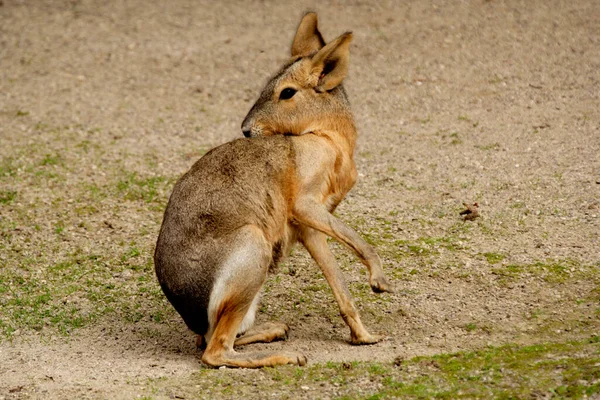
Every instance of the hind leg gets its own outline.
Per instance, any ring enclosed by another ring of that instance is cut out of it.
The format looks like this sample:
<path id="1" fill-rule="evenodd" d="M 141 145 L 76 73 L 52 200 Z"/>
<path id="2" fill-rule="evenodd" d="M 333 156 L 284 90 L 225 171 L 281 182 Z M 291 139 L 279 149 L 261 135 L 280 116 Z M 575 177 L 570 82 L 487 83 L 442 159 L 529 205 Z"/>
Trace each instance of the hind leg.
<path id="1" fill-rule="evenodd" d="M 257 327 L 251 328 L 254 322 L 256 311 L 259 305 L 260 299 L 260 295 L 257 294 L 252 302 L 252 303 L 242 322 L 241 328 L 238 332 L 238 336 L 234 343 L 234 347 L 259 342 L 267 343 L 277 340 L 282 340 L 286 339 L 289 328 L 286 324 L 277 322 L 268 322 Z"/>
<path id="2" fill-rule="evenodd" d="M 257 327 L 251 329 L 247 331 L 241 336 L 234 341 L 234 346 L 240 346 L 253 343 L 267 343 L 278 340 L 283 340 L 287 339 L 289 328 L 287 324 L 279 322 L 268 322 Z"/>
<path id="3" fill-rule="evenodd" d="M 202 357 L 202 361 L 207 364 L 214 367 L 225 366 L 232 367 L 255 368 L 288 364 L 293 364 L 302 366 L 306 364 L 306 357 L 301 354 L 292 352 L 259 352 L 239 353 L 233 350 L 233 345 L 235 341 L 236 331 L 244 316 L 243 312 L 233 312 L 224 315 L 220 318 L 213 335 Z"/>
<path id="4" fill-rule="evenodd" d="M 208 310 L 210 328 L 205 337 L 207 345 L 202 357 L 202 362 L 215 367 L 222 366 L 252 368 L 289 364 L 305 365 L 307 359 L 301 354 L 289 352 L 282 352 L 278 353 L 264 352 L 236 353 L 233 348 L 237 334 L 243 326 L 251 322 L 257 303 L 257 296 L 264 282 L 271 259 L 271 249 L 262 232 L 259 228 L 252 226 L 247 226 L 241 229 L 233 242 L 235 249 L 221 267 L 219 276 L 214 284 L 210 299 Z M 252 315 L 248 319 L 249 311 Z"/>

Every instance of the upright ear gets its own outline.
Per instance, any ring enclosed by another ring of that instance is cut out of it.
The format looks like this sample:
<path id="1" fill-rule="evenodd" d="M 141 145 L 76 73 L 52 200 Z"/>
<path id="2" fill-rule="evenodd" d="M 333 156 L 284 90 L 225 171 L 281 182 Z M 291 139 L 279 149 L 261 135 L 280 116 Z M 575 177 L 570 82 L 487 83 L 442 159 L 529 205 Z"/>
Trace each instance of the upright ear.
<path id="1" fill-rule="evenodd" d="M 299 25 L 292 45 L 291 52 L 292 57 L 307 55 L 322 48 L 325 44 L 324 40 L 318 29 L 318 23 L 317 14 L 313 12 L 308 12 L 303 17 Z"/>
<path id="2" fill-rule="evenodd" d="M 317 86 L 314 88 L 318 92 L 328 91 L 339 85 L 347 75 L 349 62 L 349 46 L 352 39 L 352 32 L 346 32 L 333 41 L 328 44 L 313 56 L 312 61 L 312 73 L 319 77 Z"/>

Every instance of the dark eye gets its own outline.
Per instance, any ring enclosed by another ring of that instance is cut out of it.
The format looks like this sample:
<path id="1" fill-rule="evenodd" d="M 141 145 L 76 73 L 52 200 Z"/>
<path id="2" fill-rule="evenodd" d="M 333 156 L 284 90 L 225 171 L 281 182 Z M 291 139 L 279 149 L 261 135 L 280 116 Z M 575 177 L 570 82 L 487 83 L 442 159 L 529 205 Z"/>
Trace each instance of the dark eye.
<path id="1" fill-rule="evenodd" d="M 297 91 L 298 90 L 296 90 L 292 88 L 286 88 L 282 90 L 280 94 L 280 100 L 286 100 L 292 98 Z"/>

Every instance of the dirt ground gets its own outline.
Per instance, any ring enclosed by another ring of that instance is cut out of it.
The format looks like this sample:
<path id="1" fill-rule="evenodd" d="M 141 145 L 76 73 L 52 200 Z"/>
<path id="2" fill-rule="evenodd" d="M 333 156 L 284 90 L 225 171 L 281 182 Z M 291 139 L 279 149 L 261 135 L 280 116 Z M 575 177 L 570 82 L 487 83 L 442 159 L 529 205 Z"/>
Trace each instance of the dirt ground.
<path id="1" fill-rule="evenodd" d="M 511 343 L 525 344 L 581 339 L 600 332 L 600 198 L 600 3 L 595 1 L 300 1 L 292 3 L 269 1 L 30 1 L 2 0 L 0 4 L 0 245 L 0 398 L 101 398 L 170 397 L 164 393 L 145 393 L 148 381 L 185 378 L 202 368 L 191 334 L 163 298 L 154 280 L 151 257 L 166 202 L 174 181 L 207 149 L 241 136 L 240 123 L 269 76 L 286 60 L 296 25 L 305 10 L 316 10 L 326 41 L 352 29 L 351 65 L 346 84 L 360 134 L 356 156 L 360 181 L 335 213 L 377 247 L 397 293 L 378 295 L 370 293 L 364 268 L 348 251 L 332 243 L 367 328 L 389 337 L 375 346 L 353 347 L 346 343 L 349 335 L 323 277 L 305 251 L 298 247 L 266 285 L 259 321 L 282 320 L 292 326 L 289 341 L 254 347 L 305 352 L 310 365 L 332 361 L 391 361 L 396 357 L 439 354 Z M 464 203 L 478 202 L 481 218 L 464 222 L 459 214 Z M 33 292 L 36 300 L 24 309 L 21 300 Z M 85 269 L 76 278 L 56 270 L 76 272 L 76 264 Z M 97 299 L 114 288 L 112 303 Z M 37 309 L 40 321 L 30 321 Z M 59 310 L 72 309 L 68 318 Z"/>

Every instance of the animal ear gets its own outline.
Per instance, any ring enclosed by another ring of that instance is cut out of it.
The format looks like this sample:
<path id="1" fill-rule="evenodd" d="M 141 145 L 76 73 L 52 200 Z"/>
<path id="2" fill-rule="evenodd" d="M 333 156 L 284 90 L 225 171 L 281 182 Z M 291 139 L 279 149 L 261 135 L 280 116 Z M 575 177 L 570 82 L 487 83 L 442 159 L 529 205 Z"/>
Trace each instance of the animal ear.
<path id="1" fill-rule="evenodd" d="M 292 45 L 291 52 L 292 57 L 306 55 L 319 50 L 325 46 L 325 42 L 321 34 L 318 29 L 318 23 L 317 14 L 313 12 L 308 12 L 303 17 L 299 25 Z"/>
<path id="2" fill-rule="evenodd" d="M 347 75 L 349 62 L 349 46 L 352 39 L 352 32 L 346 32 L 328 44 L 315 54 L 312 59 L 312 73 L 318 75 L 318 82 L 315 88 L 316 92 L 321 92 L 328 91 L 338 86 Z"/>

